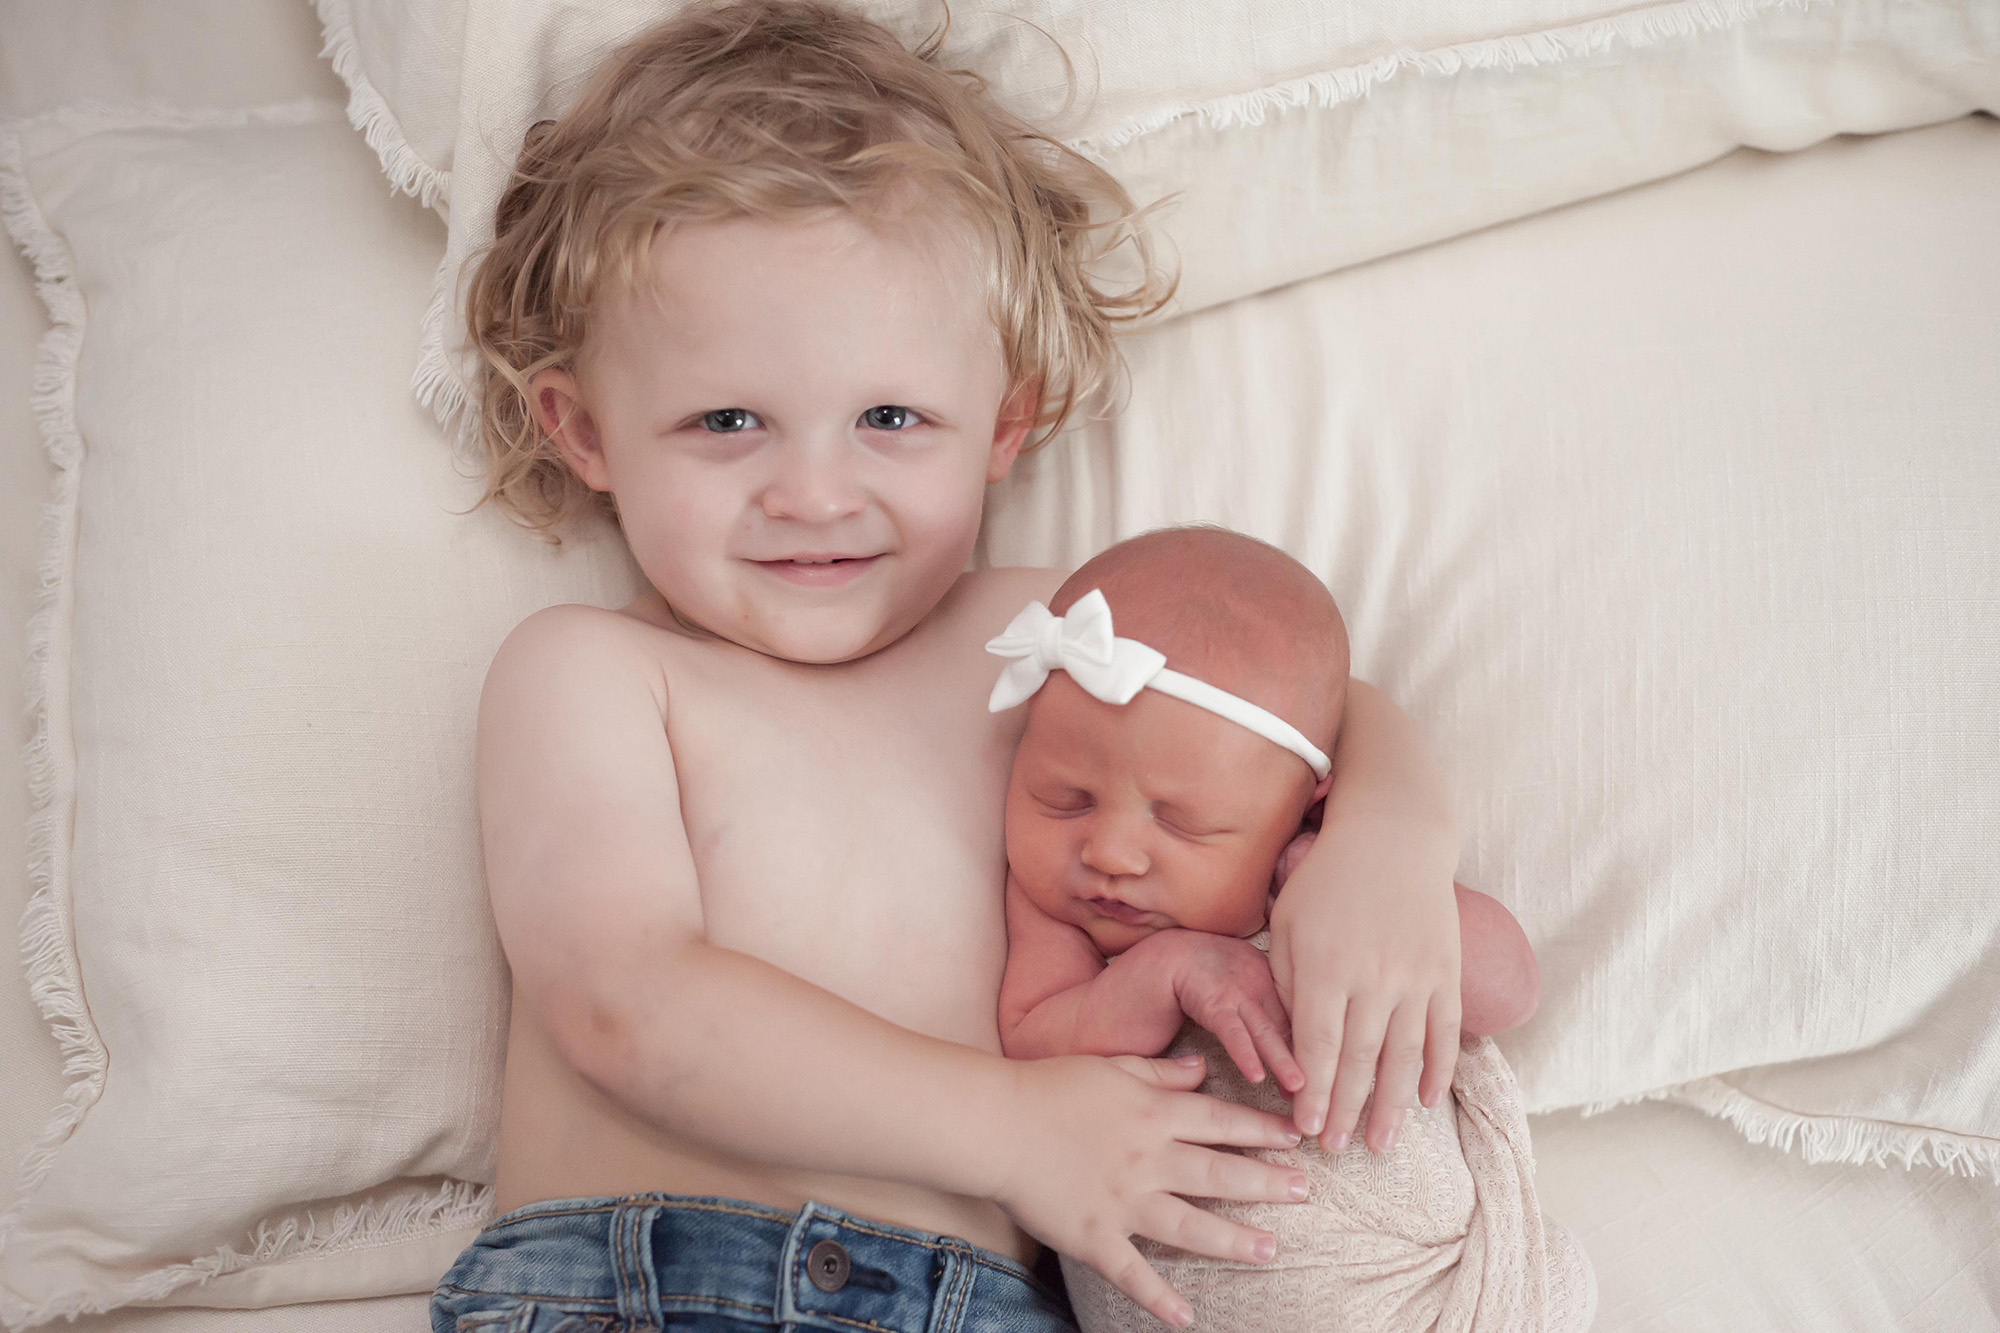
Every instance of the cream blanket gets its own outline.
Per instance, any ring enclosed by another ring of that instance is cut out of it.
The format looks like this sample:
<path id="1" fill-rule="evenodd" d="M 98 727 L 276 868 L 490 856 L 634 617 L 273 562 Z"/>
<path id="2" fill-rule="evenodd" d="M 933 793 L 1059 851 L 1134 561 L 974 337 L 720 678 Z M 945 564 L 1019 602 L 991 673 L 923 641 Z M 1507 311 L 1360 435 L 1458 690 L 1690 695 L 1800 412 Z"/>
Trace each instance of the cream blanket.
<path id="1" fill-rule="evenodd" d="M 1490 1038 L 1464 1042 L 1447 1106 L 1412 1110 L 1392 1152 L 1372 1155 L 1357 1140 L 1336 1157 L 1308 1142 L 1295 1149 L 1257 1153 L 1266 1160 L 1302 1169 L 1312 1183 L 1308 1202 L 1292 1205 L 1198 1202 L 1225 1217 L 1269 1230 L 1277 1236 L 1277 1257 L 1263 1266 L 1199 1258 L 1141 1239 L 1137 1247 L 1193 1305 L 1196 1330 L 1215 1333 L 1580 1333 L 1590 1325 L 1597 1298 L 1593 1269 L 1569 1233 L 1543 1217 L 1537 1204 L 1529 1137 L 1513 1073 Z M 1091 1269 L 1064 1258 L 1063 1270 L 1083 1333 L 1158 1333 L 1163 1327 Z M 1286 1114 L 1289 1103 L 1272 1084 L 1248 1085 L 1211 1036 L 1189 1024 L 1170 1053 L 1200 1052 L 1211 1070 L 1203 1091 L 1230 1100 Z"/>

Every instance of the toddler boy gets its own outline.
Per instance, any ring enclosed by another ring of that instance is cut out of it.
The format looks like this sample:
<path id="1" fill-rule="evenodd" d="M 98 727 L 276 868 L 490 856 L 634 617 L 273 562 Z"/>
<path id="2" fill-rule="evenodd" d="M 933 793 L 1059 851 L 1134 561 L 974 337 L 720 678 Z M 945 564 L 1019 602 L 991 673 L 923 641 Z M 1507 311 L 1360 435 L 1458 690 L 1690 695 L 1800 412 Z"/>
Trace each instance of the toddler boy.
<path id="1" fill-rule="evenodd" d="M 1082 1057 L 1015 1063 L 1002 1058 L 993 1005 L 1005 959 L 1002 807 L 1020 722 L 980 707 L 992 668 L 979 646 L 1059 576 L 1029 569 L 965 575 L 988 485 L 1057 427 L 1113 365 L 1112 329 L 1165 300 L 1166 283 L 1107 292 L 1092 274 L 1106 244 L 1142 241 L 1130 199 L 1100 170 L 996 109 L 976 83 L 838 6 L 801 0 L 694 6 L 614 56 L 569 113 L 531 133 L 466 300 L 486 372 L 479 406 L 491 499 L 532 528 L 609 506 L 651 590 L 626 608 L 552 607 L 519 625 L 495 657 L 480 705 L 477 789 L 487 878 L 514 984 L 492 1223 L 445 1277 L 432 1307 L 436 1328 L 609 1326 L 1043 1333 L 1071 1325 L 1026 1267 L 1038 1238 L 1094 1264 L 1162 1319 L 1192 1317 L 1130 1243 L 1139 1234 L 1250 1260 L 1267 1233 L 1201 1213 L 1183 1195 L 1280 1202 L 1300 1196 L 1302 1173 L 1203 1146 L 1278 1147 L 1298 1138 L 1284 1118 L 1193 1094 L 1201 1063 Z M 1456 840 L 1431 771 L 1386 701 L 1344 738 L 1333 804 L 1354 797 L 1280 903 L 1276 949 L 1298 948 L 1299 1012 L 1416 1013 L 1404 1040 L 1335 1042 L 1303 1064 L 1337 1114 L 1351 1114 L 1354 1081 L 1332 1070 L 1391 1048 L 1393 1076 L 1415 1085 L 1414 1051 L 1455 1033 L 1456 937 L 1435 928 Z M 1390 982 L 1342 969 L 1349 956 L 1397 960 Z M 1357 855 L 1373 868 L 1361 889 L 1332 887 Z"/>

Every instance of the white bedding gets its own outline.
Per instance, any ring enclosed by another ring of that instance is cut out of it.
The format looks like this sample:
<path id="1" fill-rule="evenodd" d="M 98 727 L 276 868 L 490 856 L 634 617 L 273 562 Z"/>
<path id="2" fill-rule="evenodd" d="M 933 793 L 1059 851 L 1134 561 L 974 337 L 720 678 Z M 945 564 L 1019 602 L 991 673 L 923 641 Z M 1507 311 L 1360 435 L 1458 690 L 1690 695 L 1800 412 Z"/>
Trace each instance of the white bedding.
<path id="1" fill-rule="evenodd" d="M 2000 1328 L 2000 1215 L 1993 1184 L 1938 1171 L 1814 1165 L 1743 1141 L 1729 1126 L 1683 1107 L 1642 1103 L 1587 1120 L 1568 1113 L 1534 1120 L 1545 1206 L 1579 1235 L 1598 1269 L 1601 1329 L 1810 1333 Z M 284 48 L 283 77 L 262 66 L 238 88 L 245 103 L 288 91 L 270 84 L 324 75 L 285 40 L 311 41 L 311 24 L 272 4 L 247 26 L 237 5 L 208 0 L 205 5 L 174 7 L 184 22 L 129 20 L 122 31 L 149 37 L 142 63 L 116 40 L 85 41 L 75 33 L 111 29 L 106 4 L 68 8 L 67 51 L 102 96 L 148 95 L 207 102 L 232 101 L 226 41 L 264 42 L 259 58 Z M 15 255 L 0 265 L 0 745 L 21 752 L 23 626 L 32 591 L 34 509 L 48 477 L 27 407 L 33 341 L 44 324 L 23 265 Z M 62 1087 L 55 1047 L 28 1004 L 18 963 L 10 949 L 0 957 L 0 1169 L 10 1169 Z M 341 1333 L 425 1328 L 421 1297 L 256 1311 L 137 1311 L 80 1321 L 81 1329 L 135 1333 Z M 25 782 L 19 763 L 0 764 L 0 920 L 14 920 L 24 901 Z M 25 42 L 10 41 L 0 63 L 0 112 L 47 106 L 65 85 Z M 0 31 L 49 37 L 55 27 L 26 23 L 26 6 L 0 5 Z M 1829 207 L 1818 243 L 1841 224 L 1840 210 Z M 1308 414 L 1316 405 L 1298 401 L 1285 409 Z M 1966 235 L 1966 246 L 1989 244 L 1987 235 Z M 1831 284 L 1814 299 L 1832 301 L 1839 289 Z"/>

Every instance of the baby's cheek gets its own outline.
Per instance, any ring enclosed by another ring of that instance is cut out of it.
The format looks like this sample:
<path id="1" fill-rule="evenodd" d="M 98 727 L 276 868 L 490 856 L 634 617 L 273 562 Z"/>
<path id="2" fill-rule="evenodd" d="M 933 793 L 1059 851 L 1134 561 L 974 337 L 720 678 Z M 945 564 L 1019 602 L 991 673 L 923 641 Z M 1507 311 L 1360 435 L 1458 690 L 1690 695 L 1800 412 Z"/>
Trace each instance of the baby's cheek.
<path id="1" fill-rule="evenodd" d="M 1057 832 L 1048 827 L 1049 821 L 1016 810 L 1016 802 L 1010 801 L 1006 825 L 1006 849 L 1010 874 L 1031 900 L 1045 911 L 1051 910 L 1055 899 L 1059 898 L 1063 880 L 1064 850 Z"/>

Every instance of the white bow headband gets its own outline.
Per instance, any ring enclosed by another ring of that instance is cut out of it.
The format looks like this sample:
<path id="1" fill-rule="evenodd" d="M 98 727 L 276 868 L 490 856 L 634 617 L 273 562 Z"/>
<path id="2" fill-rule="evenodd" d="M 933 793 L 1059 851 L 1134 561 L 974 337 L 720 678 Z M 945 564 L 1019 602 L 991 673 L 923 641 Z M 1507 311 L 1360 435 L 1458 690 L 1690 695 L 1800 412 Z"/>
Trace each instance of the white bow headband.
<path id="1" fill-rule="evenodd" d="M 986 643 L 987 652 L 1008 660 L 988 700 L 990 712 L 1006 711 L 1036 694 L 1052 670 L 1064 669 L 1089 695 L 1121 707 L 1147 687 L 1223 716 L 1289 750 L 1307 762 L 1318 779 L 1331 771 L 1329 758 L 1292 725 L 1259 706 L 1195 678 L 1165 668 L 1165 656 L 1142 642 L 1114 637 L 1111 610 L 1100 590 L 1093 590 L 1077 600 L 1063 617 L 1054 616 L 1042 602 L 1032 602 L 1010 622 L 1005 632 Z"/>

